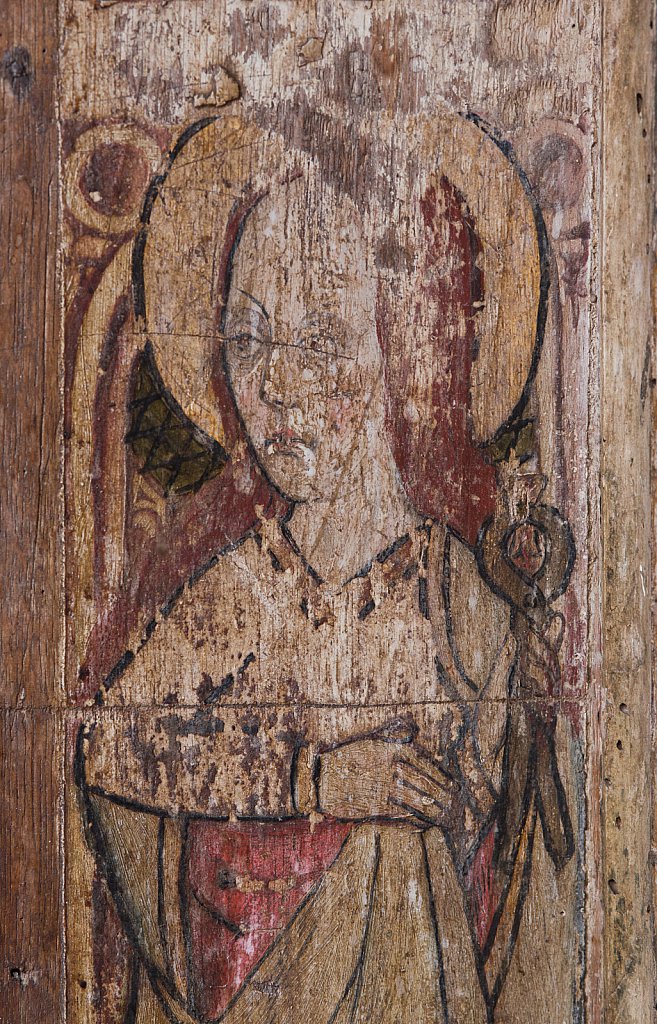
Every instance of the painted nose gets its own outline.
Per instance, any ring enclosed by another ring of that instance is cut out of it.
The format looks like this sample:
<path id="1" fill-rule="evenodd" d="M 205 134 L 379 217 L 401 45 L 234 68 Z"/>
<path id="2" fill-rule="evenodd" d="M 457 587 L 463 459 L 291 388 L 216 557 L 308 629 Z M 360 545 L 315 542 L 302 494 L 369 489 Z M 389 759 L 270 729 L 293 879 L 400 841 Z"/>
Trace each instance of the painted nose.
<path id="1" fill-rule="evenodd" d="M 290 360 L 286 358 L 286 353 L 284 347 L 275 345 L 271 349 L 263 369 L 261 389 L 261 396 L 262 400 L 272 405 L 287 407 L 294 405 L 295 401 L 295 395 L 293 375 Z"/>

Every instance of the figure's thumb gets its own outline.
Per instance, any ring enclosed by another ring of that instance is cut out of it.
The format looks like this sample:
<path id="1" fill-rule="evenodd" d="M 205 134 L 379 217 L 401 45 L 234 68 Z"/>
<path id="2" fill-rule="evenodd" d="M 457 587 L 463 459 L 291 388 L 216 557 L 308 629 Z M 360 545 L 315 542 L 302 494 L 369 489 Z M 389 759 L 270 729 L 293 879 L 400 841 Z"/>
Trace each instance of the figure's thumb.
<path id="1" fill-rule="evenodd" d="M 405 744 L 410 743 L 415 739 L 418 731 L 417 727 L 414 722 L 401 718 L 395 718 L 383 726 L 372 733 L 372 738 L 378 739 L 388 742 L 392 742 Z"/>

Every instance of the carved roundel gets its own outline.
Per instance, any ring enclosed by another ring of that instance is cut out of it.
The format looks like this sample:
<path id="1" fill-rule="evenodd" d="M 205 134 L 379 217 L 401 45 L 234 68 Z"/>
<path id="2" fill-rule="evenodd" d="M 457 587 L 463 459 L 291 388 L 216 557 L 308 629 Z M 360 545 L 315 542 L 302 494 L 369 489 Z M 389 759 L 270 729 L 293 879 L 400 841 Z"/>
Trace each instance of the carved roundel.
<path id="1" fill-rule="evenodd" d="M 123 234 L 136 226 L 149 179 L 160 161 L 161 153 L 156 141 L 138 126 L 113 126 L 101 125 L 88 130 L 77 139 L 64 170 L 65 193 L 68 207 L 76 218 L 86 227 L 105 235 L 113 236 Z"/>

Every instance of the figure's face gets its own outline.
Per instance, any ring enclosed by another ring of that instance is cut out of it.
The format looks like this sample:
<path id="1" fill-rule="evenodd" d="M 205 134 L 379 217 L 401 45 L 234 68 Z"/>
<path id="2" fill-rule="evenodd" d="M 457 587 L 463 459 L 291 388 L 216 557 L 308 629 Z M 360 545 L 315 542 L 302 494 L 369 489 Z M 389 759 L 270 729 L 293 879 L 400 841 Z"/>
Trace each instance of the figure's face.
<path id="1" fill-rule="evenodd" d="M 375 325 L 375 294 L 372 274 L 351 206 L 334 201 L 324 208 L 308 200 L 304 181 L 284 187 L 276 198 L 265 198 L 249 217 L 234 258 L 231 286 L 223 324 L 226 366 L 237 407 L 260 465 L 274 485 L 291 501 L 305 501 L 336 496 L 346 473 L 363 450 L 367 430 L 382 426 L 382 369 Z"/>

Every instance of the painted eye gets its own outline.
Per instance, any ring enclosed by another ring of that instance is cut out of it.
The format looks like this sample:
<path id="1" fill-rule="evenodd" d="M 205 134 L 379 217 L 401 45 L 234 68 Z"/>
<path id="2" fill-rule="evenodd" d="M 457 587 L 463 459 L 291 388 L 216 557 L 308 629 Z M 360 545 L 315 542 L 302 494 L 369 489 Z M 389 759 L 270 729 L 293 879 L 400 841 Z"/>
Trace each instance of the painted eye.
<path id="1" fill-rule="evenodd" d="M 241 332 L 226 338 L 226 342 L 229 346 L 230 353 L 239 361 L 246 364 L 254 364 L 263 358 L 265 349 L 266 342 L 261 338 L 249 333 Z"/>
<path id="2" fill-rule="evenodd" d="M 331 354 L 335 347 L 335 343 L 331 336 L 319 331 L 314 331 L 302 335 L 302 343 L 304 347 L 319 354 Z"/>
<path id="3" fill-rule="evenodd" d="M 311 328 L 300 332 L 298 339 L 299 346 L 304 349 L 307 357 L 311 359 L 320 360 L 325 364 L 327 358 L 336 357 L 338 348 L 337 343 L 334 337 L 330 332 L 315 328 Z"/>

